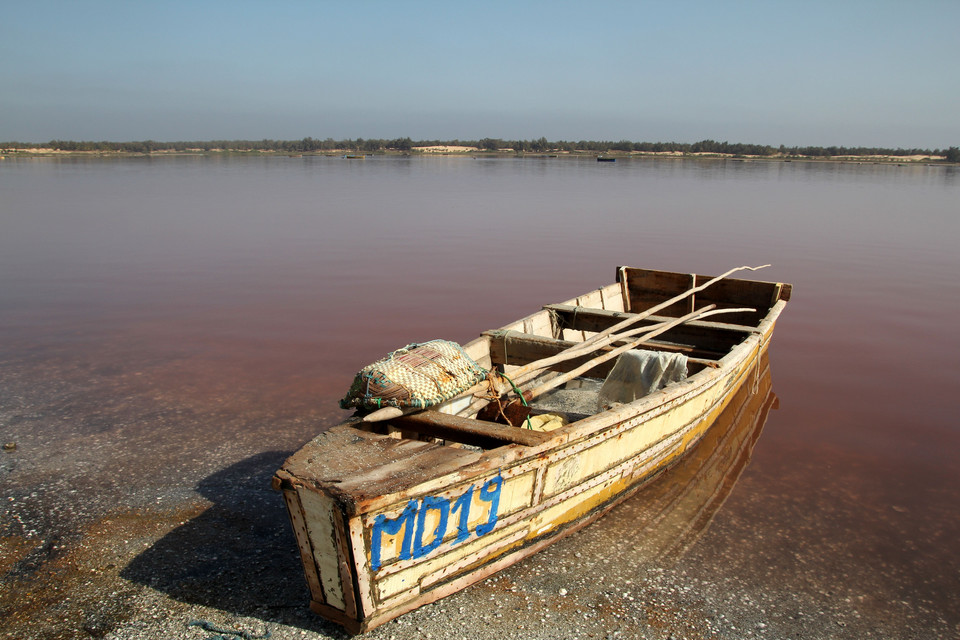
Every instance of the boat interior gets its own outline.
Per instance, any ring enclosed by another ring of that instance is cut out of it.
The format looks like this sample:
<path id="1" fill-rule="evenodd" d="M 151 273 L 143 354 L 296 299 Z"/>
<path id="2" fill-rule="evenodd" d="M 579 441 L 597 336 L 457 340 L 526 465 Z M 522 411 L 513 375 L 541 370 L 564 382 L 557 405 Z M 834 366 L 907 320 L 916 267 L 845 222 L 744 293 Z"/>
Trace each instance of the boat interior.
<path id="1" fill-rule="evenodd" d="M 602 386 L 619 360 L 602 356 L 630 343 L 631 337 L 616 339 L 538 370 L 536 365 L 631 319 L 629 331 L 663 329 L 660 333 L 628 350 L 682 355 L 688 377 L 721 365 L 721 359 L 755 332 L 777 302 L 789 299 L 791 285 L 725 278 L 668 306 L 662 304 L 708 281 L 711 277 L 622 267 L 617 270 L 617 282 L 561 304 L 546 305 L 540 311 L 500 329 L 486 332 L 463 349 L 485 369 L 497 371 L 516 381 L 521 391 L 546 389 L 529 401 L 528 417 L 559 416 L 561 421 L 541 420 L 549 427 L 537 428 L 527 419 L 513 427 L 504 419 L 478 419 L 477 398 L 472 394 L 463 395 L 430 410 L 405 415 L 382 423 L 363 423 L 361 428 L 397 438 L 429 441 L 456 447 L 491 449 L 510 444 L 537 446 L 563 432 L 564 427 L 602 411 L 598 399 Z M 697 320 L 697 313 L 715 309 L 735 311 Z M 536 372 L 535 377 L 523 378 L 532 366 Z"/>

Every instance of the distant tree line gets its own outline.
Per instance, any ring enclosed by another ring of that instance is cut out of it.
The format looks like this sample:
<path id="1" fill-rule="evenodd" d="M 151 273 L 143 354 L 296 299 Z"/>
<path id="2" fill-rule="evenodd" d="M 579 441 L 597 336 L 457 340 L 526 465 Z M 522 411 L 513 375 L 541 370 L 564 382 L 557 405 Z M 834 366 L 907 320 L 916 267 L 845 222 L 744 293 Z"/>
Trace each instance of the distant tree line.
<path id="1" fill-rule="evenodd" d="M 574 152 L 608 153 L 613 152 L 666 152 L 720 154 L 739 156 L 805 156 L 820 157 L 884 155 L 893 156 L 932 155 L 945 156 L 948 162 L 960 162 L 960 147 L 951 147 L 941 150 L 867 147 L 817 146 L 794 147 L 724 142 L 705 140 L 693 143 L 612 141 L 549 141 L 543 137 L 533 140 L 508 140 L 497 138 L 484 138 L 477 140 L 423 140 L 415 141 L 408 137 L 391 139 L 318 139 L 307 137 L 300 140 L 223 140 L 160 142 L 152 140 L 122 142 L 53 140 L 43 143 L 2 142 L 0 148 L 13 150 L 48 148 L 64 151 L 146 153 L 165 151 L 183 152 L 198 151 L 256 151 L 296 153 L 347 151 L 369 153 L 392 151 L 408 152 L 417 147 L 440 146 L 466 146 L 488 151 L 510 150 L 517 153 Z"/>
<path id="2" fill-rule="evenodd" d="M 64 151 L 148 153 L 160 151 L 188 152 L 193 151 L 226 151 L 316 152 L 340 150 L 375 152 L 389 149 L 407 151 L 413 148 L 414 144 L 410 137 L 391 140 L 365 140 L 361 138 L 336 141 L 331 138 L 323 140 L 308 137 L 301 140 L 219 140 L 160 142 L 152 140 L 120 142 L 100 141 L 73 141 L 53 140 L 41 143 L 0 142 L 0 148 L 9 149 L 30 149 L 47 148 Z"/>

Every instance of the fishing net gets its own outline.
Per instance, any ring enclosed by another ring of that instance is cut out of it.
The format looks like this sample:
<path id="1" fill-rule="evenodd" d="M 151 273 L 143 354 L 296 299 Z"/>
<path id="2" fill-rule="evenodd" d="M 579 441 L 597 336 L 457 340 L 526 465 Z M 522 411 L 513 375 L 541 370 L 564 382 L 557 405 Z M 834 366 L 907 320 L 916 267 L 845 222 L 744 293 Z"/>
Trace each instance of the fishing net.
<path id="1" fill-rule="evenodd" d="M 362 369 L 356 376 L 347 394 L 339 403 L 342 409 L 355 408 L 369 410 L 390 406 L 401 408 L 425 408 L 447 400 L 476 384 L 486 376 L 486 371 L 470 358 L 457 343 L 443 340 L 433 340 L 428 342 L 411 344 L 389 354 L 384 358 Z"/>

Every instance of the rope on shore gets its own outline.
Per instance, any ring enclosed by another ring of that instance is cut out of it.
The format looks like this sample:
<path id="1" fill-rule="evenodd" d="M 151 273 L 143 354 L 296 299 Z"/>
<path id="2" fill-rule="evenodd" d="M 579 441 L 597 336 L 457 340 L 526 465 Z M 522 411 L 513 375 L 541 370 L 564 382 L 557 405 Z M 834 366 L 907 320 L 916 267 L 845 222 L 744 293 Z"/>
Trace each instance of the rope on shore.
<path id="1" fill-rule="evenodd" d="M 199 627 L 209 632 L 217 635 L 212 636 L 207 640 L 231 640 L 231 636 L 245 640 L 265 640 L 271 637 L 271 633 L 268 629 L 263 635 L 257 635 L 247 631 L 237 631 L 220 628 L 209 622 L 204 620 L 192 620 L 186 625 L 189 627 Z"/>

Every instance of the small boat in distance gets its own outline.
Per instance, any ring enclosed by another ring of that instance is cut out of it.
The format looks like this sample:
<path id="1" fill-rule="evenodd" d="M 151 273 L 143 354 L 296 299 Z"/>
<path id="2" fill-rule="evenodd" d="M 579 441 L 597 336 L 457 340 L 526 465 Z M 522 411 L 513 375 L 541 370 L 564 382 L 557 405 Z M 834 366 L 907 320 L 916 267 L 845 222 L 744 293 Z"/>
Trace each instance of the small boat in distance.
<path id="1" fill-rule="evenodd" d="M 348 154 L 343 156 L 343 158 L 348 159 L 365 159 L 365 155 L 361 154 Z"/>
<path id="2" fill-rule="evenodd" d="M 291 456 L 275 474 L 274 487 L 282 492 L 301 554 L 313 611 L 355 633 L 364 632 L 417 607 L 456 592 L 524 558 L 593 521 L 677 461 L 701 439 L 745 385 L 758 385 L 775 324 L 793 292 L 790 284 L 729 278 L 736 268 L 717 277 L 620 267 L 615 282 L 558 304 L 550 304 L 524 318 L 461 346 L 439 341 L 409 346 L 362 370 L 341 406 L 360 406 L 359 413 L 324 432 Z M 460 375 L 451 362 L 470 372 L 453 392 L 408 402 L 391 390 L 416 386 L 408 375 L 433 366 L 435 393 Z M 371 399 L 370 389 L 388 390 Z"/>
<path id="3" fill-rule="evenodd" d="M 615 162 L 616 158 L 611 157 L 599 156 L 597 158 L 597 162 Z"/>

